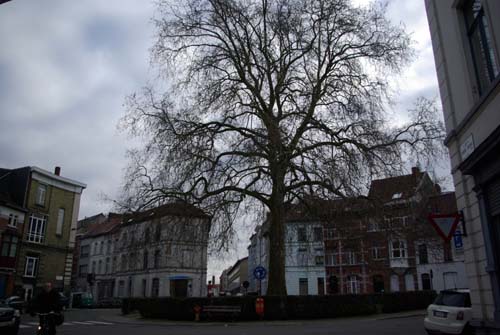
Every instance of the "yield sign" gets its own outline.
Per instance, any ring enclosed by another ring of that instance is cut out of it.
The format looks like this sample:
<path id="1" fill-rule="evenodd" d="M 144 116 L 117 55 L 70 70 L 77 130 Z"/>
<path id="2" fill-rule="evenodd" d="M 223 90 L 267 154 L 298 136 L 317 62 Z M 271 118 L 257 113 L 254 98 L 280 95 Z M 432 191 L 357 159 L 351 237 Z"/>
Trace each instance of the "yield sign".
<path id="1" fill-rule="evenodd" d="M 460 220 L 460 214 L 445 214 L 447 215 L 439 214 L 429 214 L 429 220 L 436 230 L 441 237 L 446 241 L 450 241 L 455 231 Z"/>

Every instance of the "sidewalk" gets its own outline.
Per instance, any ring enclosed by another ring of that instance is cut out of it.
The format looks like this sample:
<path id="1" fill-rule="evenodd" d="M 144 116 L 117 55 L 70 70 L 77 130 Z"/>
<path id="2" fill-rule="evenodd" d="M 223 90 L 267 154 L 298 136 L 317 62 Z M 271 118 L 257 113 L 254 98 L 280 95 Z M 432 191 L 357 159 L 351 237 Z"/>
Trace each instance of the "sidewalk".
<path id="1" fill-rule="evenodd" d="M 332 323 L 350 321 L 378 321 L 403 318 L 420 317 L 424 317 L 426 313 L 426 310 L 418 310 L 388 314 L 377 314 L 365 316 L 347 317 L 328 319 L 296 320 L 255 321 L 225 321 L 204 322 L 186 321 L 178 321 L 158 319 L 143 319 L 139 313 L 133 313 L 126 315 L 121 315 L 121 312 L 117 310 L 117 314 L 105 313 L 99 317 L 105 321 L 116 323 L 135 325 L 142 325 L 146 324 L 150 325 L 169 326 L 188 326 L 193 327 L 204 326 L 236 326 L 240 325 L 249 326 L 264 326 L 262 325 L 285 326 L 311 324 Z"/>

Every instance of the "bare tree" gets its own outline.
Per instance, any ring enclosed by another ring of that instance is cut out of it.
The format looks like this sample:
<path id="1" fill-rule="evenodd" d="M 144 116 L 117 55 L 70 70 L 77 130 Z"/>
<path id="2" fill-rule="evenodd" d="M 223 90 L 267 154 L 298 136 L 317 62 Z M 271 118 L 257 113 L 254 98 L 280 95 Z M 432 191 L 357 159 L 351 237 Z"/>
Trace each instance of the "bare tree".
<path id="1" fill-rule="evenodd" d="M 233 224 L 244 205 L 259 203 L 271 213 L 270 234 L 269 295 L 286 295 L 284 268 L 284 204 L 311 194 L 324 198 L 354 196 L 364 188 L 371 177 L 394 173 L 402 168 L 402 155 L 410 151 L 423 155 L 433 155 L 442 136 L 442 125 L 435 120 L 435 107 L 424 99 L 417 103 L 410 122 L 399 126 L 390 126 L 384 109 L 389 99 L 389 74 L 399 72 L 412 57 L 409 38 L 402 27 L 392 25 L 384 16 L 384 6 L 375 5 L 359 8 L 352 5 L 350 0 L 189 0 L 176 3 L 159 1 L 158 38 L 152 50 L 153 59 L 166 79 L 161 92 L 150 87 L 128 99 L 129 112 L 122 122 L 134 134 L 142 135 L 148 140 L 145 149 L 133 152 L 126 187 L 129 205 L 139 203 L 144 207 L 173 198 L 180 198 L 201 207 L 213 216 L 212 236 L 218 241 L 227 241 L 224 237 L 234 229 Z"/>

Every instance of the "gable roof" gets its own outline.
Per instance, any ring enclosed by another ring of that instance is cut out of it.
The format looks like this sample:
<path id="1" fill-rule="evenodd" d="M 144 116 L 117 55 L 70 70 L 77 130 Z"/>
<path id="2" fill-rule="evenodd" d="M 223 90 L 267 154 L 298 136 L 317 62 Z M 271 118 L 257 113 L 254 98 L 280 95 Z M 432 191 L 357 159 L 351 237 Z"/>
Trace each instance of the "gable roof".
<path id="1" fill-rule="evenodd" d="M 405 175 L 375 180 L 372 181 L 369 192 L 368 197 L 375 200 L 385 203 L 389 202 L 393 200 L 408 199 L 414 196 L 421 181 L 425 177 L 429 178 L 426 172 L 422 172 L 417 168 L 412 168 L 412 173 Z"/>

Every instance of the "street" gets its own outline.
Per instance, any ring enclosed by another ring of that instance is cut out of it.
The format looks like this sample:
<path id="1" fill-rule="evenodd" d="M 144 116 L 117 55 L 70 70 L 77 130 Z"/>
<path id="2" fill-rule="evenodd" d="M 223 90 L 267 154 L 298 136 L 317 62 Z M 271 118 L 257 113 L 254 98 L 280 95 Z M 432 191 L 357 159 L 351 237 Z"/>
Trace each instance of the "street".
<path id="1" fill-rule="evenodd" d="M 423 316 L 413 316 L 394 318 L 390 318 L 390 315 L 377 315 L 360 318 L 351 318 L 324 320 L 266 322 L 206 323 L 198 323 L 131 320 L 120 316 L 119 310 L 72 310 L 65 313 L 65 323 L 57 329 L 57 333 L 61 335 L 65 334 L 80 335 L 92 333 L 92 335 L 111 334 L 129 335 L 136 334 L 146 335 L 165 334 L 194 334 L 201 335 L 237 334 L 246 335 L 258 333 L 259 335 L 298 334 L 351 334 L 355 335 L 368 334 L 380 334 L 388 335 L 392 334 L 419 335 L 425 334 L 423 327 Z M 21 323 L 20 335 L 36 334 L 36 319 L 24 314 Z"/>

